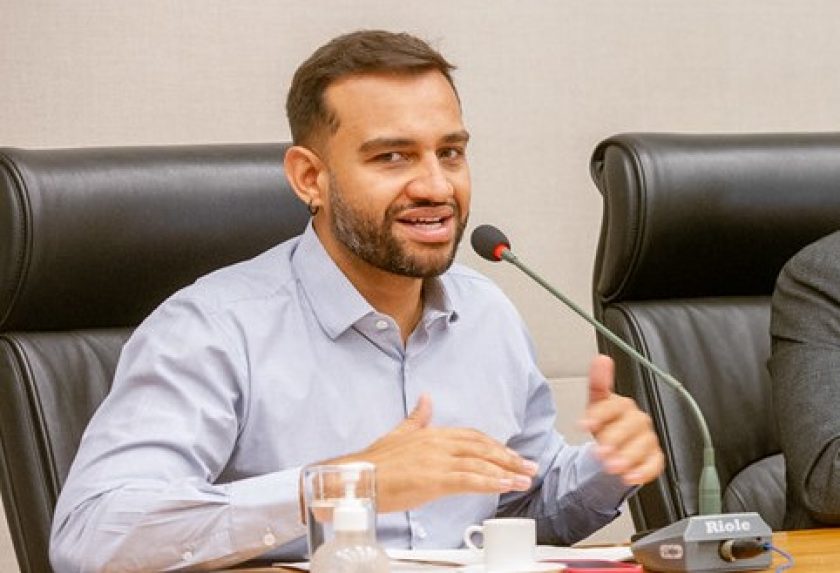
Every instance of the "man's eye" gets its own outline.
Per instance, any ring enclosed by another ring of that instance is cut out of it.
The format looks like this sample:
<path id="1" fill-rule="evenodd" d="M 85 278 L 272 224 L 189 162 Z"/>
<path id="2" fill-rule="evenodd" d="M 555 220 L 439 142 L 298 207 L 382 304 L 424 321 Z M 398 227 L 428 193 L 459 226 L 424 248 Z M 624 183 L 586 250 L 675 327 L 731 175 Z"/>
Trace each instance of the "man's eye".
<path id="1" fill-rule="evenodd" d="M 441 159 L 448 160 L 456 160 L 462 158 L 465 154 L 464 150 L 459 148 L 446 148 L 439 151 L 438 155 Z"/>
<path id="2" fill-rule="evenodd" d="M 398 152 L 388 152 L 376 156 L 375 160 L 382 163 L 395 163 L 407 160 L 407 157 L 404 153 Z"/>

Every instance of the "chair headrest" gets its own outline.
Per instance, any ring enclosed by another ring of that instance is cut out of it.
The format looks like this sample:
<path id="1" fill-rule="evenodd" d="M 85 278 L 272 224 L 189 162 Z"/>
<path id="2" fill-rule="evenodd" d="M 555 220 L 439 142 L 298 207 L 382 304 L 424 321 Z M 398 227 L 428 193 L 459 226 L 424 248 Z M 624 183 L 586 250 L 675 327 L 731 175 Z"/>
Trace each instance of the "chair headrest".
<path id="1" fill-rule="evenodd" d="M 704 135 L 640 133 L 612 136 L 596 146 L 591 163 L 592 177 L 604 197 L 604 212 L 594 278 L 597 304 L 610 301 L 712 296 L 771 295 L 780 268 L 793 254 L 812 241 L 840 228 L 840 133 Z"/>
<path id="2" fill-rule="evenodd" d="M 0 149 L 0 330 L 53 330 L 135 325 L 168 295 L 210 270 L 250 257 L 304 230 L 308 217 L 307 210 L 290 189 L 283 173 L 284 144 L 218 144 L 214 145 L 98 148 L 47 150 Z"/>

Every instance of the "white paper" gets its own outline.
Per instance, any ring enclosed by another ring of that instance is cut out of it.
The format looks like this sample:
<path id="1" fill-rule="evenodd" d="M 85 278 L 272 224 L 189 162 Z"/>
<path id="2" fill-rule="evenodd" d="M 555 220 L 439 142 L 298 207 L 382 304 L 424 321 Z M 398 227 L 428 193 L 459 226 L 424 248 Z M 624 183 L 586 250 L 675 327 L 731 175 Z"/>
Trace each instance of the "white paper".
<path id="1" fill-rule="evenodd" d="M 392 560 L 392 572 L 397 573 L 417 571 L 458 572 L 465 573 L 479 571 L 482 558 L 482 553 L 468 549 L 417 550 L 386 549 L 387 553 Z M 561 547 L 540 545 L 536 549 L 536 556 L 538 561 L 550 559 L 597 559 L 619 561 L 632 559 L 632 552 L 628 546 L 587 547 Z M 292 567 L 305 571 L 309 570 L 308 563 L 278 564 L 276 566 Z"/>
<path id="2" fill-rule="evenodd" d="M 633 556 L 629 546 L 609 546 L 601 547 L 597 546 L 585 547 L 567 547 L 545 546 L 538 546 L 536 555 L 538 560 L 554 559 L 596 559 L 618 561 L 632 560 Z"/>
<path id="3" fill-rule="evenodd" d="M 386 549 L 386 552 L 392 560 L 417 561 L 423 561 L 443 563 L 451 563 L 461 565 L 476 564 L 482 562 L 482 553 L 468 549 L 441 549 L 419 550 Z"/>

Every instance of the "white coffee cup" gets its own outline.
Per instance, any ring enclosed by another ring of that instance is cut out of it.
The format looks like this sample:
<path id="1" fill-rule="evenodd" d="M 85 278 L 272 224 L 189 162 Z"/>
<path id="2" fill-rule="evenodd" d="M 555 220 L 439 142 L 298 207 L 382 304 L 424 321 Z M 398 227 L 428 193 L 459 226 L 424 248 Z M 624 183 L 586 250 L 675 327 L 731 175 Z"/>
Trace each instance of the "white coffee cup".
<path id="1" fill-rule="evenodd" d="M 536 541 L 536 529 L 534 520 L 527 518 L 495 518 L 484 520 L 481 525 L 471 525 L 464 532 L 464 543 L 471 549 L 477 551 L 483 551 L 485 572 L 504 572 L 527 571 L 535 565 Z M 480 534 L 483 540 L 479 546 L 474 543 L 473 537 Z"/>

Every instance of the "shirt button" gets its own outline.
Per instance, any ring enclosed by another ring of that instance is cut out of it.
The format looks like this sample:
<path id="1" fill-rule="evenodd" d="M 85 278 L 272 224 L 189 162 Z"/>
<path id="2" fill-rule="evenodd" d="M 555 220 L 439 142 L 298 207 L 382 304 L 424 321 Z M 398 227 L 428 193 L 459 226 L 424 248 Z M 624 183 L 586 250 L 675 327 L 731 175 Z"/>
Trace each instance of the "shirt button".
<path id="1" fill-rule="evenodd" d="M 268 533 L 264 535 L 263 539 L 263 543 L 267 546 L 272 546 L 276 544 L 276 538 L 272 533 Z"/>
<path id="2" fill-rule="evenodd" d="M 384 330 L 388 328 L 388 323 L 385 319 L 380 319 L 376 321 L 375 326 L 378 330 Z"/>
<path id="3" fill-rule="evenodd" d="M 193 558 L 193 553 L 190 551 L 185 551 L 181 556 L 183 561 L 191 561 Z"/>
<path id="4" fill-rule="evenodd" d="M 426 538 L 427 537 L 427 533 L 425 529 L 421 524 L 417 523 L 415 525 L 415 532 L 418 538 L 422 540 Z"/>

